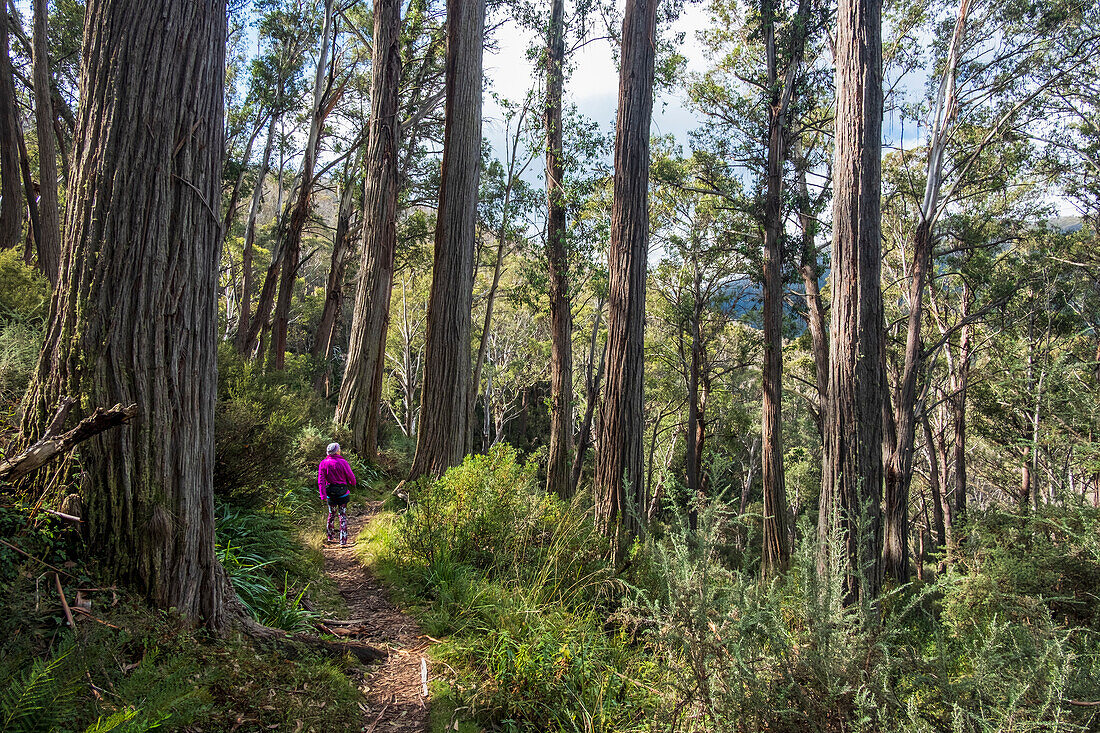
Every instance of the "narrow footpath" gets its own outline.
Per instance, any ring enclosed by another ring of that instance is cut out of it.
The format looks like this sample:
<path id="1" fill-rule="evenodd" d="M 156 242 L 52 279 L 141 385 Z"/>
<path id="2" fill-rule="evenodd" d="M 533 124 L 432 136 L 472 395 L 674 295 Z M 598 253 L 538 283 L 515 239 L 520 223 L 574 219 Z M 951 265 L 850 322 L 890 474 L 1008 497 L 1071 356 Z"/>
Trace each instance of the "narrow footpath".
<path id="1" fill-rule="evenodd" d="M 390 653 L 385 662 L 370 667 L 360 685 L 365 697 L 360 704 L 363 714 L 362 730 L 368 733 L 422 733 L 428 730 L 428 699 L 425 693 L 425 681 L 428 673 L 427 650 L 431 642 L 422 633 L 415 620 L 402 612 L 390 601 L 387 589 L 360 564 L 353 550 L 354 538 L 381 506 L 382 501 L 349 506 L 348 517 L 349 546 L 327 544 L 323 547 L 325 572 L 336 584 L 348 607 L 348 619 L 329 624 L 333 633 L 384 648 Z"/>

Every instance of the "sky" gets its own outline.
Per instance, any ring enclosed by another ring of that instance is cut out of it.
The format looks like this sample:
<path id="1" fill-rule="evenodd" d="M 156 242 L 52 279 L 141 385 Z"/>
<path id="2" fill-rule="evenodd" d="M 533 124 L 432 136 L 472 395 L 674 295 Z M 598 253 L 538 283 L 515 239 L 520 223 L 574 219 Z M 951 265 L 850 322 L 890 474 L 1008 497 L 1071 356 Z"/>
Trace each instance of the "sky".
<path id="1" fill-rule="evenodd" d="M 617 105 L 619 75 L 611 51 L 610 40 L 600 40 L 588 44 L 575 53 L 571 60 L 573 68 L 565 86 L 566 104 L 575 103 L 582 114 L 598 122 L 605 132 L 613 132 Z M 494 93 L 506 99 L 521 100 L 533 82 L 535 73 L 526 53 L 534 35 L 509 23 L 500 28 L 497 35 L 498 47 L 495 52 L 487 52 L 484 59 L 484 73 Z M 658 94 L 654 104 L 652 130 L 655 135 L 673 134 L 681 144 L 686 145 L 689 131 L 697 125 L 693 116 L 684 104 L 680 90 Z M 685 32 L 684 41 L 680 51 L 687 59 L 687 71 L 700 71 L 703 67 L 703 56 L 696 43 L 695 33 L 707 23 L 706 7 L 701 4 L 685 4 L 683 12 L 672 28 L 672 32 Z M 501 109 L 488 94 L 484 100 L 483 133 L 492 143 L 499 157 L 503 158 L 504 138 Z"/>

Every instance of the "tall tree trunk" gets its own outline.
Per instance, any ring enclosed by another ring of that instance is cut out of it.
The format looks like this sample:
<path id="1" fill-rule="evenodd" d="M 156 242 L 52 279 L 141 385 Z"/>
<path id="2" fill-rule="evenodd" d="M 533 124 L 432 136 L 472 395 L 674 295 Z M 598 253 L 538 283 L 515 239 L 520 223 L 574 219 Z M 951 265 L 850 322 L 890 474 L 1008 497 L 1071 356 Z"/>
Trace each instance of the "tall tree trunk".
<path id="1" fill-rule="evenodd" d="M 912 269 L 909 280 L 909 311 L 903 372 L 897 395 L 894 420 L 896 438 L 885 468 L 885 531 L 883 551 L 883 571 L 901 584 L 909 581 L 909 496 L 912 477 L 917 418 L 918 380 L 923 362 L 921 332 L 925 286 L 931 267 L 932 241 L 929 221 L 923 219 L 918 225 L 914 236 Z"/>
<path id="2" fill-rule="evenodd" d="M 345 187 L 341 194 L 325 292 L 325 300 L 317 332 L 310 354 L 316 362 L 323 363 L 323 367 L 318 370 L 314 385 L 315 390 L 327 397 L 331 390 L 332 366 L 329 362 L 343 305 L 344 283 L 347 265 L 354 251 L 353 241 L 350 230 L 352 217 L 358 198 L 357 193 L 363 189 L 358 185 L 362 159 L 360 154 L 345 166 Z"/>
<path id="3" fill-rule="evenodd" d="M 251 308 L 251 295 L 253 287 L 253 268 L 252 264 L 257 223 L 266 177 L 268 173 L 275 135 L 277 116 L 273 113 L 268 123 L 267 139 L 257 175 L 246 225 L 242 255 L 242 278 L 240 302 L 240 312 L 235 343 L 238 353 L 245 354 L 249 351 L 248 337 L 252 325 Z"/>
<path id="4" fill-rule="evenodd" d="M 703 346 L 700 326 L 705 306 L 702 293 L 701 269 L 693 246 L 691 258 L 693 273 L 692 293 L 694 301 L 690 318 L 690 362 L 687 369 L 687 400 L 688 410 L 685 428 L 685 471 L 690 527 L 695 530 L 697 524 L 696 502 L 703 497 L 702 474 L 703 441 L 705 433 L 701 387 L 705 371 Z"/>
<path id="5" fill-rule="evenodd" d="M 570 458 L 573 448 L 572 322 L 567 251 L 566 212 L 563 184 L 563 159 L 562 100 L 564 81 L 564 0 L 552 0 L 547 53 L 546 118 L 547 137 L 546 170 L 548 206 L 547 247 L 551 332 L 551 404 L 549 450 L 546 489 L 566 499 L 572 495 Z"/>
<path id="6" fill-rule="evenodd" d="M 648 203 L 650 125 L 652 113 L 657 0 L 627 0 L 623 24 L 620 81 L 615 149 L 615 167 L 609 254 L 608 370 L 600 410 L 599 439 L 594 491 L 597 524 L 611 538 L 615 556 L 620 559 L 640 528 L 634 516 L 646 510 L 643 449 L 644 316 L 649 232 Z"/>
<path id="7" fill-rule="evenodd" d="M 22 129 L 17 127 L 17 140 L 19 148 L 20 168 L 24 186 L 25 199 L 27 203 L 28 225 L 24 261 L 29 267 L 34 261 L 34 253 L 39 249 L 38 245 L 40 229 L 38 201 L 31 170 L 29 157 Z"/>
<path id="8" fill-rule="evenodd" d="M 817 409 L 817 423 L 819 434 L 823 437 L 825 405 L 827 400 L 829 359 L 827 327 L 819 284 L 821 270 L 816 241 L 819 224 L 812 210 L 806 176 L 806 164 L 799 153 L 796 140 L 796 165 L 798 169 L 799 205 L 798 213 L 802 239 L 801 244 L 799 272 L 802 278 L 805 292 L 804 297 L 807 309 L 807 320 L 811 336 L 811 342 L 815 368 L 815 382 L 818 394 Z"/>
<path id="9" fill-rule="evenodd" d="M 764 510 L 763 527 L 762 571 L 766 577 L 782 571 L 788 566 L 790 551 L 781 428 L 782 384 L 782 320 L 783 304 L 782 283 L 783 243 L 783 169 L 787 159 L 788 112 L 804 49 L 810 5 L 809 0 L 800 0 L 795 25 L 795 35 L 781 87 L 779 76 L 779 50 L 776 40 L 775 0 L 763 0 L 761 5 L 768 83 L 769 122 L 766 146 L 766 182 L 764 215 L 763 312 L 764 362 L 762 372 L 762 467 Z"/>
<path id="10" fill-rule="evenodd" d="M 783 302 L 781 265 L 783 260 L 782 233 L 782 168 L 785 156 L 784 146 L 785 116 L 778 108 L 778 100 L 772 100 L 767 148 L 767 163 L 764 220 L 763 303 L 763 347 L 761 428 L 762 432 L 763 544 L 761 562 L 763 575 L 768 578 L 786 569 L 790 557 L 782 441 L 782 324 Z M 770 3 L 764 2 L 769 62 L 769 86 L 777 97 L 774 25 Z"/>
<path id="11" fill-rule="evenodd" d="M 485 0 L 447 3 L 446 97 L 443 163 L 435 239 L 435 254 L 425 342 L 423 389 L 421 395 L 421 416 L 410 480 L 425 474 L 438 475 L 461 461 L 465 438 L 470 368 L 470 332 L 474 246 L 480 162 L 482 88 L 482 65 Z"/>
<path id="12" fill-rule="evenodd" d="M 222 624 L 224 576 L 214 554 L 213 429 L 216 388 L 216 282 L 218 258 L 226 8 L 222 0 L 153 4 L 140 0 L 88 0 L 86 11 L 80 110 L 60 286 L 55 290 L 46 342 L 26 404 L 22 439 L 30 442 L 41 433 L 63 395 L 79 395 L 89 405 L 138 404 L 138 416 L 130 426 L 100 434 L 82 446 L 84 518 L 89 543 L 111 574 L 135 586 L 157 605 L 218 628 Z"/>
<path id="13" fill-rule="evenodd" d="M 960 333 L 959 356 L 953 397 L 951 401 L 953 410 L 955 437 L 953 458 L 954 474 L 954 504 L 952 514 L 952 522 L 959 522 L 965 517 L 967 506 L 966 423 L 966 405 L 970 364 L 970 326 L 964 323 Z M 960 316 L 964 321 L 968 318 L 970 293 L 968 285 L 964 282 L 962 305 Z"/>
<path id="14" fill-rule="evenodd" d="M 56 286 L 58 282 L 61 253 L 60 215 L 58 205 L 58 180 L 51 87 L 48 53 L 48 9 L 47 0 L 34 0 L 33 45 L 33 79 L 35 94 L 35 113 L 39 158 L 39 183 L 40 189 L 37 252 L 39 270 Z"/>
<path id="15" fill-rule="evenodd" d="M 835 528 L 841 532 L 847 557 L 837 559 L 845 569 L 845 600 L 849 602 L 874 600 L 881 587 L 881 544 L 882 444 L 884 386 L 881 353 L 883 318 L 880 284 L 881 262 L 881 221 L 880 196 L 882 88 L 881 41 L 881 6 L 879 0 L 840 0 L 835 46 L 837 103 L 835 156 L 829 387 L 819 533 L 823 555 Z"/>
<path id="16" fill-rule="evenodd" d="M 606 346 L 600 350 L 599 367 L 595 367 L 595 355 L 598 336 L 605 301 L 600 299 L 597 306 L 590 341 L 585 383 L 586 395 L 586 408 L 578 436 L 571 474 L 571 494 L 575 495 L 578 489 L 586 455 L 590 442 L 592 424 L 600 392 L 600 385 L 604 371 L 606 356 Z"/>
<path id="17" fill-rule="evenodd" d="M 335 418 L 350 427 L 354 446 L 371 461 L 377 457 L 378 426 L 382 398 L 381 391 L 394 271 L 393 264 L 396 245 L 396 233 L 400 121 L 398 116 L 401 67 L 400 47 L 401 3 L 396 0 L 375 0 L 372 91 L 372 112 L 366 156 L 365 196 L 361 262 L 352 322 L 348 356 Z"/>
<path id="18" fill-rule="evenodd" d="M 23 196 L 21 190 L 21 180 L 19 151 L 20 125 L 14 85 L 13 70 L 10 57 L 7 7 L 0 7 L 0 250 L 17 247 L 20 241 L 23 218 Z"/>
<path id="19" fill-rule="evenodd" d="M 934 436 L 929 418 L 926 413 L 923 418 L 923 426 L 925 441 L 925 447 L 929 464 L 929 486 L 930 500 L 932 507 L 932 524 L 936 547 L 943 547 L 946 543 L 946 529 L 943 505 L 944 496 L 941 484 L 939 458 L 936 448 Z"/>
<path id="20" fill-rule="evenodd" d="M 321 44 L 315 72 L 311 121 L 297 186 L 295 202 L 284 230 L 278 296 L 272 316 L 272 335 L 270 348 L 269 367 L 277 371 L 284 369 L 287 337 L 291 304 L 300 261 L 301 239 L 304 228 L 312 209 L 312 196 L 315 180 L 315 168 L 324 121 L 331 107 L 327 105 L 326 78 L 330 76 L 331 29 L 333 24 L 334 0 L 325 0 Z"/>

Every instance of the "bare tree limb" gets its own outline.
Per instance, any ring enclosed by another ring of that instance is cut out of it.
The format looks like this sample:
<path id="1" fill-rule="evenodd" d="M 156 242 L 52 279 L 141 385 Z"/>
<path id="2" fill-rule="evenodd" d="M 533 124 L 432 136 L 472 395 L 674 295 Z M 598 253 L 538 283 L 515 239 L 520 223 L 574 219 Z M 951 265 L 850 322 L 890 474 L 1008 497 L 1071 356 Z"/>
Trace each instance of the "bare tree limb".
<path id="1" fill-rule="evenodd" d="M 57 434 L 75 400 L 66 397 L 42 438 L 14 457 L 0 461 L 0 483 L 12 483 L 38 470 L 56 458 L 69 452 L 78 444 L 104 431 L 128 421 L 137 414 L 137 404 L 125 407 L 118 403 L 110 408 L 98 408 L 89 416 L 80 421 L 75 428 L 65 434 Z"/>

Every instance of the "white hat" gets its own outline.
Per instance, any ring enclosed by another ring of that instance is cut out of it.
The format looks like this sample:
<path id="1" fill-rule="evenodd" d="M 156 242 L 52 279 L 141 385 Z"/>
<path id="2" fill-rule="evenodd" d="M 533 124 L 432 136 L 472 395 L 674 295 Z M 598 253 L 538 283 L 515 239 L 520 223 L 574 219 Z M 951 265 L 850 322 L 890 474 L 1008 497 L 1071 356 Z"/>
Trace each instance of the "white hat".
<path id="1" fill-rule="evenodd" d="M 327 446 L 327 454 L 331 455 L 340 451 L 340 445 L 334 441 Z"/>

